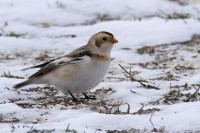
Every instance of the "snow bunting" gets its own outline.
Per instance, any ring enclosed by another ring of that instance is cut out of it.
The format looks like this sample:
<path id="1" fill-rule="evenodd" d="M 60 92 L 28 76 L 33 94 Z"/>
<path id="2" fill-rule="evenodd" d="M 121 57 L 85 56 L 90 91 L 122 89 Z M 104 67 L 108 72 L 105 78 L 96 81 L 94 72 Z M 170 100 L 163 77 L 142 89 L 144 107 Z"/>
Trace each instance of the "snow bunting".
<path id="1" fill-rule="evenodd" d="M 91 36 L 87 44 L 77 49 L 66 55 L 46 62 L 29 68 L 23 69 L 25 70 L 33 68 L 39 68 L 41 69 L 32 75 L 25 81 L 21 83 L 17 84 L 12 87 L 19 88 L 27 85 L 34 84 L 46 84 L 53 85 L 59 89 L 65 94 L 70 94 L 74 100 L 78 100 L 73 96 L 73 93 L 81 93 L 88 99 L 90 98 L 83 92 L 90 90 L 96 86 L 101 82 L 108 70 L 110 64 L 111 58 L 110 54 L 112 48 L 114 44 L 118 42 L 110 32 L 101 31 Z"/>

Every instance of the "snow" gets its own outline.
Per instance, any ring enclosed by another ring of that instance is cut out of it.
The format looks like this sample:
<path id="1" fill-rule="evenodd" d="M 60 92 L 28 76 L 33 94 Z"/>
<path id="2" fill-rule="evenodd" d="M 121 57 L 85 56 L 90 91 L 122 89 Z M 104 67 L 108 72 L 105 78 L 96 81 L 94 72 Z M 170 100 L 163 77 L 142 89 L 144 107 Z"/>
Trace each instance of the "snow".
<path id="1" fill-rule="evenodd" d="M 199 40 L 194 42 L 194 35 L 200 35 L 200 12 L 200 2 L 192 0 L 187 5 L 179 5 L 176 1 L 164 0 L 150 0 L 146 1 L 138 0 L 108 0 L 90 0 L 86 1 L 78 0 L 49 0 L 45 1 L 35 0 L 0 0 L 0 7 L 0 86 L 0 132 L 16 132 L 18 133 L 39 130 L 37 131 L 63 132 L 68 128 L 72 131 L 92 133 L 95 132 L 104 132 L 112 130 L 122 131 L 123 130 L 129 131 L 133 129 L 143 132 L 149 132 L 154 129 L 149 119 L 151 119 L 155 128 L 159 130 L 163 127 L 166 132 L 171 132 L 200 131 L 200 115 L 199 117 L 200 104 L 199 91 L 198 91 L 200 67 L 199 52 Z M 91 101 L 84 103 L 76 103 L 64 100 L 71 97 L 64 97 L 62 93 L 51 89 L 49 91 L 45 85 L 35 85 L 27 86 L 19 90 L 15 90 L 11 87 L 15 84 L 25 80 L 26 79 L 11 78 L 5 77 L 5 74 L 26 78 L 38 70 L 36 69 L 21 71 L 21 69 L 61 56 L 87 43 L 90 36 L 98 31 L 108 31 L 114 34 L 119 43 L 115 45 L 112 51 L 112 61 L 109 72 L 104 80 L 98 86 L 91 90 L 92 95 L 96 96 L 97 100 Z M 131 67 L 134 78 L 147 81 L 150 85 L 158 87 L 159 90 L 144 87 L 138 82 L 133 82 L 125 76 L 125 72 L 117 65 L 120 64 L 127 70 Z M 146 47 L 153 48 L 152 52 L 138 53 L 138 49 Z M 162 98 L 166 95 L 169 95 L 179 99 L 166 102 Z M 186 18 L 182 19 L 173 15 L 178 13 L 183 15 L 188 14 Z M 198 90 L 196 99 L 192 99 L 188 102 L 184 101 L 191 97 Z M 117 107 L 118 103 L 120 112 L 116 113 Z M 166 17 L 168 15 L 174 16 L 171 19 Z M 129 113 L 126 113 L 128 109 L 128 105 L 130 105 Z M 20 37 L 12 36 L 11 32 Z M 181 96 L 176 92 L 180 89 Z M 188 88 L 183 87 L 187 82 Z M 113 110 L 108 111 L 113 105 Z M 159 103 L 153 103 L 160 99 Z M 174 91 L 171 95 L 168 93 Z M 104 106 L 108 107 L 107 111 Z"/>

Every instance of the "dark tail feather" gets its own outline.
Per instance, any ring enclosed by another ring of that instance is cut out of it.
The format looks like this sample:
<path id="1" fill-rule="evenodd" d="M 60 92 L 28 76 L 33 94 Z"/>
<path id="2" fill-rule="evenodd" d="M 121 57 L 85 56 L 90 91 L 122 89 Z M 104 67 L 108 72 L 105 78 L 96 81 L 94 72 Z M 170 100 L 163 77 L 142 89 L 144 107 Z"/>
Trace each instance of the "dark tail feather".
<path id="1" fill-rule="evenodd" d="M 26 80 L 26 81 L 20 83 L 13 86 L 13 88 L 17 88 L 15 89 L 20 88 L 29 84 L 30 83 L 32 82 L 30 80 Z"/>

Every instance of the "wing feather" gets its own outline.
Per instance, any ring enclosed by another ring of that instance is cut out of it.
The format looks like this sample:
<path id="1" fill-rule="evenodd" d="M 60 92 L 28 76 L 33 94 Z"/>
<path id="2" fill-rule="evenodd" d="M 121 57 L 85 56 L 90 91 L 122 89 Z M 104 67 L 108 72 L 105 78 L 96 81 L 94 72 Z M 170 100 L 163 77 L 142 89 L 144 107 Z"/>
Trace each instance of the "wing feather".
<path id="1" fill-rule="evenodd" d="M 38 68 L 42 68 L 50 64 L 55 61 L 64 57 L 73 57 L 71 58 L 81 57 L 87 55 L 85 56 L 90 56 L 91 58 L 92 54 L 86 47 L 87 46 L 83 46 L 79 48 L 64 56 L 53 59 L 45 62 L 41 64 L 26 68 L 22 69 L 22 71 L 25 71 L 31 69 Z"/>
<path id="2" fill-rule="evenodd" d="M 65 65 L 77 63 L 83 59 L 84 58 L 74 58 L 74 59 L 67 61 L 63 61 L 65 60 L 60 59 L 60 61 L 55 61 L 43 67 L 38 71 L 29 77 L 29 79 L 44 75 L 45 74 L 53 70 Z"/>
<path id="3" fill-rule="evenodd" d="M 22 71 L 25 71 L 30 69 L 39 68 L 43 67 L 49 64 L 50 63 L 60 58 L 53 59 L 45 62 L 38 65 L 32 66 L 27 68 L 22 69 Z M 61 58 L 61 57 L 60 57 Z"/>
<path id="4" fill-rule="evenodd" d="M 23 71 L 26 70 L 34 68 L 39 68 L 41 69 L 29 77 L 29 79 L 41 76 L 47 73 L 64 65 L 72 64 L 77 63 L 84 59 L 85 56 L 92 57 L 92 52 L 87 49 L 86 46 L 82 46 L 84 47 L 81 47 L 64 56 L 54 59 L 51 60 L 38 65 L 33 66 L 28 68 L 23 69 Z"/>

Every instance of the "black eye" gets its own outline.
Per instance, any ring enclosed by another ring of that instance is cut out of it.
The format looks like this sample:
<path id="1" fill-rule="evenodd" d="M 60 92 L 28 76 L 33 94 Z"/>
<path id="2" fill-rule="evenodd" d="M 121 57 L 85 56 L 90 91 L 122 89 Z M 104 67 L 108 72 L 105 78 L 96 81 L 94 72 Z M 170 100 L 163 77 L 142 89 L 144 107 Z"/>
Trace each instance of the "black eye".
<path id="1" fill-rule="evenodd" d="M 103 40 L 106 41 L 108 39 L 105 37 L 103 37 Z"/>
<path id="2" fill-rule="evenodd" d="M 81 57 L 85 54 L 82 52 L 81 53 L 80 52 L 78 56 Z"/>

